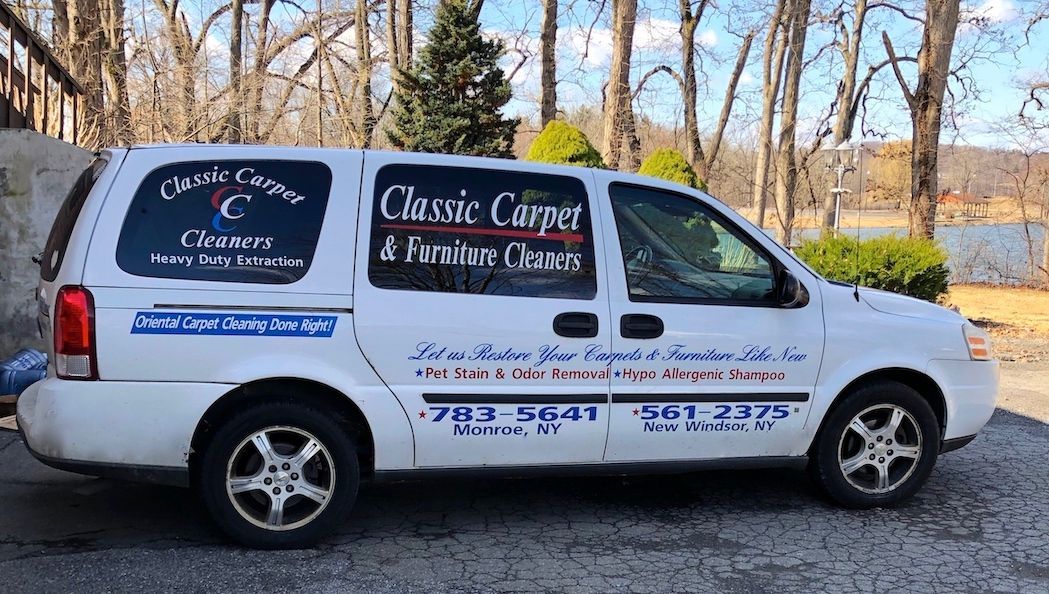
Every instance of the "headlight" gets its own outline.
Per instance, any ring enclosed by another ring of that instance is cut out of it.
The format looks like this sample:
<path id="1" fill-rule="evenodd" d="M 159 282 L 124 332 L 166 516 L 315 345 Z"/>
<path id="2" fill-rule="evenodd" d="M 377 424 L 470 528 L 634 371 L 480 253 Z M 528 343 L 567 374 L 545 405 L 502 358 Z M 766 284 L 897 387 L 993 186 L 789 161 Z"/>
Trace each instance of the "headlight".
<path id="1" fill-rule="evenodd" d="M 971 359 L 981 361 L 992 360 L 993 356 L 989 334 L 983 330 L 970 323 L 966 323 L 963 327 L 963 332 Z"/>

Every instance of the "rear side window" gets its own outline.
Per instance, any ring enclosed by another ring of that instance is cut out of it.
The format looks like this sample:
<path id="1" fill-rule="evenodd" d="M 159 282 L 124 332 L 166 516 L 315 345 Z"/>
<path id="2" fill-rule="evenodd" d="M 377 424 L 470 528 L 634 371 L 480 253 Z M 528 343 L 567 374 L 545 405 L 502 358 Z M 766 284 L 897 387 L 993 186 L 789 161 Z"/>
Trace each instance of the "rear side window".
<path id="1" fill-rule="evenodd" d="M 311 265 L 323 220 L 331 185 L 331 171 L 322 163 L 266 160 L 179 162 L 159 168 L 147 175 L 133 197 L 118 240 L 117 262 L 122 270 L 136 276 L 230 282 L 278 284 L 292 283 L 303 277 Z"/>
<path id="2" fill-rule="evenodd" d="M 597 290 L 593 240 L 587 193 L 583 182 L 571 177 L 481 169 L 407 165 L 394 165 L 381 168 L 376 176 L 370 238 L 369 279 L 375 287 L 390 289 L 534 297 L 593 299 Z"/>
<path id="3" fill-rule="evenodd" d="M 41 256 L 41 277 L 48 282 L 54 281 L 58 275 L 73 228 L 85 202 L 96 181 L 108 162 L 100 158 L 94 160 L 88 168 L 83 171 L 76 181 L 60 207 Z"/>

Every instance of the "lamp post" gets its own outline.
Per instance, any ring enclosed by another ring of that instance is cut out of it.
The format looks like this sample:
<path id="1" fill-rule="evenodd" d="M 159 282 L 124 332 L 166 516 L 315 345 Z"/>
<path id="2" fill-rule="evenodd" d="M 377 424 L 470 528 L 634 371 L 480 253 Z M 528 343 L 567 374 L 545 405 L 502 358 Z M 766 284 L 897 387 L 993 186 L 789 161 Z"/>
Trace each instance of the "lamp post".
<path id="1" fill-rule="evenodd" d="M 836 184 L 831 190 L 835 197 L 834 228 L 836 232 L 840 227 L 842 194 L 852 191 L 843 187 L 845 174 L 856 170 L 853 163 L 861 148 L 845 141 L 836 146 L 823 149 L 833 154 L 833 163 L 827 167 L 837 173 Z"/>

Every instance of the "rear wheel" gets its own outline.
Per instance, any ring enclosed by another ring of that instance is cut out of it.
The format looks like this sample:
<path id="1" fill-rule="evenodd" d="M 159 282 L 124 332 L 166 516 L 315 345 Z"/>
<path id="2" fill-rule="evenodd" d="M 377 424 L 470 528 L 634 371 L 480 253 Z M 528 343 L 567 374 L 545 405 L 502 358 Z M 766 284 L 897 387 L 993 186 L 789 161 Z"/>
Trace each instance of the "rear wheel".
<path id="1" fill-rule="evenodd" d="M 359 481 L 359 472 L 355 447 L 343 429 L 326 414 L 312 407 L 288 402 L 259 404 L 235 416 L 219 427 L 203 455 L 200 468 L 199 489 L 210 514 L 222 530 L 241 544 L 257 548 L 299 548 L 309 546 L 332 531 L 346 519 L 356 497 Z"/>
<path id="2" fill-rule="evenodd" d="M 814 478 L 830 497 L 843 506 L 853 508 L 866 508 L 894 505 L 912 496 L 926 481 L 935 463 L 939 447 L 939 424 L 929 403 L 911 387 L 895 382 L 886 381 L 868 384 L 853 392 L 832 412 L 819 436 L 811 463 Z"/>

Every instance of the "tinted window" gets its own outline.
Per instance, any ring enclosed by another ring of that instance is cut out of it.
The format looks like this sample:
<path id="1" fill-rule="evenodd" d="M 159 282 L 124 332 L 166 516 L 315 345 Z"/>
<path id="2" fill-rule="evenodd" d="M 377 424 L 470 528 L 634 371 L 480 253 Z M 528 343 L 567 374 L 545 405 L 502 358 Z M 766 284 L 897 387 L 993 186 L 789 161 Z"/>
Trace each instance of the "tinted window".
<path id="1" fill-rule="evenodd" d="M 58 275 L 74 225 L 93 186 L 107 163 L 104 159 L 96 159 L 78 178 L 60 207 L 41 256 L 41 277 L 47 281 L 54 281 Z"/>
<path id="2" fill-rule="evenodd" d="M 323 220 L 331 184 L 331 171 L 322 163 L 281 161 L 209 161 L 169 165 L 151 172 L 136 191 L 120 234 L 117 251 L 117 264 L 128 273 L 141 276 L 199 280 L 277 284 L 294 282 L 302 277 L 310 267 Z"/>
<path id="3" fill-rule="evenodd" d="M 368 278 L 379 288 L 517 296 L 592 299 L 596 293 L 593 239 L 586 190 L 581 180 L 568 177 L 476 169 L 400 165 L 383 167 L 377 174 L 372 218 Z"/>
<path id="4" fill-rule="evenodd" d="M 773 302 L 775 273 L 769 259 L 745 236 L 727 224 L 699 201 L 680 195 L 636 187 L 613 185 L 610 192 L 627 274 L 631 300 L 757 302 Z"/>

